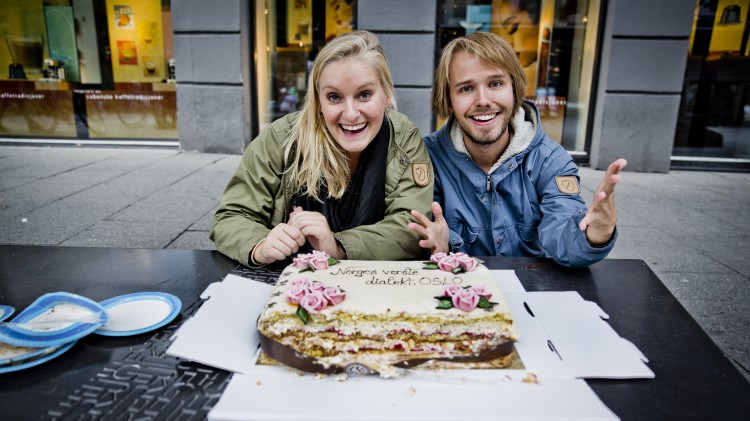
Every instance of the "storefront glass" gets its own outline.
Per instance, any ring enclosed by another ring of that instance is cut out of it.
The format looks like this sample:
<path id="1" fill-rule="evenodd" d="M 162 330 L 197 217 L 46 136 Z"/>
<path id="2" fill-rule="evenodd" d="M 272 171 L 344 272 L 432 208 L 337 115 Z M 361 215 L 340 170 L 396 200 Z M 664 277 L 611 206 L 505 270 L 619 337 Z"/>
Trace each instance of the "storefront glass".
<path id="1" fill-rule="evenodd" d="M 587 126 L 591 105 L 591 95 L 599 11 L 599 0 L 445 0 L 441 3 L 442 13 L 438 26 L 440 49 L 456 37 L 476 31 L 489 31 L 504 37 L 513 47 L 524 68 L 528 81 L 526 98 L 534 102 L 540 110 L 542 125 L 545 131 L 573 154 L 585 154 Z"/>
<path id="2" fill-rule="evenodd" d="M 673 151 L 673 157 L 686 157 L 742 159 L 750 159 L 750 42 L 750 0 L 701 0 L 696 2 L 693 29 L 690 41 L 686 73 L 683 88 Z"/>
<path id="3" fill-rule="evenodd" d="M 4 39 L 0 44 L 0 137 L 46 137 L 88 139 L 123 139 L 140 138 L 173 140 L 177 138 L 176 110 L 170 5 L 169 0 L 4 0 L 0 6 L 0 23 Z"/>
<path id="4" fill-rule="evenodd" d="M 352 31 L 353 0 L 268 0 L 256 2 L 255 64 L 258 108 L 259 129 L 261 130 L 276 119 L 299 109 L 307 89 L 308 70 L 318 52 L 327 41 L 338 35 Z"/>

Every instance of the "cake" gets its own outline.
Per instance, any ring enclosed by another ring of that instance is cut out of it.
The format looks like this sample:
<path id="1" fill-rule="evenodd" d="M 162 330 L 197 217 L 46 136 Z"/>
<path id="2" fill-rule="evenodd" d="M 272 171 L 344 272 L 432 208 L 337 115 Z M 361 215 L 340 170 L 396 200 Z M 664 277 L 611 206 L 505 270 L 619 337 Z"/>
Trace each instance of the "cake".
<path id="1" fill-rule="evenodd" d="M 474 363 L 508 358 L 513 349 L 513 342 L 517 336 L 507 302 L 485 266 L 462 253 L 433 255 L 430 262 L 412 261 L 365 261 L 329 259 L 324 253 L 315 252 L 296 258 L 294 263 L 284 269 L 257 322 L 263 352 L 274 360 L 302 371 L 333 374 L 343 372 L 349 374 L 378 373 L 387 378 L 399 368 L 411 368 L 428 361 L 442 361 Z"/>

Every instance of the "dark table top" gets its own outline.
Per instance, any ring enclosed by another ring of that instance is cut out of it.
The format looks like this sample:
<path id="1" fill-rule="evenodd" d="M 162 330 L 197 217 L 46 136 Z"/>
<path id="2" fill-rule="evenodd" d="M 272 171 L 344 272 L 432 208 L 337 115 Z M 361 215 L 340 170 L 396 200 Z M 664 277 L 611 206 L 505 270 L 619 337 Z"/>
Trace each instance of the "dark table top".
<path id="1" fill-rule="evenodd" d="M 177 295 L 183 303 L 182 315 L 166 326 L 156 331 L 129 337 L 108 337 L 90 335 L 78 341 L 70 350 L 53 360 L 21 371 L 0 374 L 0 406 L 3 419 L 203 419 L 219 399 L 231 376 L 227 372 L 165 355 L 169 339 L 181 322 L 196 312 L 202 302 L 199 297 L 208 284 L 221 280 L 228 272 L 242 276 L 259 275 L 271 283 L 281 267 L 271 267 L 260 273 L 246 268 L 214 251 L 147 249 L 119 249 L 0 245 L 0 304 L 12 305 L 19 312 L 44 293 L 64 291 L 82 295 L 97 301 L 132 292 L 161 291 Z M 650 360 L 649 365 L 656 375 L 655 379 L 621 380 L 588 380 L 589 384 L 608 407 L 623 419 L 746 419 L 750 411 L 750 385 L 642 260 L 606 259 L 586 269 L 565 269 L 546 259 L 524 258 L 482 258 L 490 269 L 513 269 L 527 291 L 578 291 L 584 299 L 596 302 L 610 317 L 609 323 L 620 335 L 633 342 Z"/>

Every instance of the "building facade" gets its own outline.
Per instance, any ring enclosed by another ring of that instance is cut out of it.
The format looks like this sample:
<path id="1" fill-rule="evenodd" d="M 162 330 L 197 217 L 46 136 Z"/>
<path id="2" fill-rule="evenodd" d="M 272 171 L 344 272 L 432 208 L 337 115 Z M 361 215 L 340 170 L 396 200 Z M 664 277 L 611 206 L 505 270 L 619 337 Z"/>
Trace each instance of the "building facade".
<path id="1" fill-rule="evenodd" d="M 425 134 L 442 126 L 431 110 L 431 86 L 440 49 L 453 38 L 474 31 L 492 31 L 506 38 L 516 50 L 530 83 L 525 96 L 539 107 L 543 128 L 580 162 L 601 169 L 617 158 L 624 157 L 633 171 L 666 172 L 673 167 L 750 169 L 750 49 L 748 45 L 750 0 L 666 0 L 662 1 L 624 0 L 225 0 L 213 3 L 200 0 L 7 0 L 1 24 L 6 34 L 9 59 L 0 48 L 0 67 L 9 69 L 8 78 L 0 77 L 0 141 L 19 143 L 61 141 L 100 143 L 133 142 L 134 138 L 153 144 L 176 145 L 187 151 L 241 153 L 258 132 L 279 116 L 297 110 L 307 89 L 307 71 L 318 50 L 332 37 L 355 29 L 367 29 L 378 35 L 390 59 L 399 110 L 408 115 Z M 19 45 L 35 45 L 37 60 L 19 59 Z M 25 30 L 33 14 L 38 14 L 37 30 Z M 50 73 L 61 68 L 65 76 Z M 64 23 L 73 20 L 73 31 Z"/>

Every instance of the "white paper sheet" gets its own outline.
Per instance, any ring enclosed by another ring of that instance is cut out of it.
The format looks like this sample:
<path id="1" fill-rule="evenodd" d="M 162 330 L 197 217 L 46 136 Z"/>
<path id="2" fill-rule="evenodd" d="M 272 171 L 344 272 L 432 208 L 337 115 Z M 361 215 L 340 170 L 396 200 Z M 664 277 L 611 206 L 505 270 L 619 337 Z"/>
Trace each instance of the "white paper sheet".
<path id="1" fill-rule="evenodd" d="M 500 372 L 496 370 L 452 371 L 438 372 L 410 371 L 403 377 L 395 379 L 383 379 L 371 376 L 350 378 L 339 382 L 332 376 L 321 378 L 311 375 L 299 376 L 281 367 L 256 367 L 246 370 L 245 374 L 235 374 L 221 398 L 207 418 L 212 421 L 261 420 L 451 420 L 545 419 L 608 420 L 618 419 L 598 398 L 582 379 L 541 379 L 539 384 L 525 383 L 521 380 L 525 372 L 510 370 Z"/>
<path id="2" fill-rule="evenodd" d="M 576 291 L 544 292 L 510 293 L 505 295 L 521 336 L 514 345 L 525 365 L 549 377 L 605 378 L 616 379 L 641 378 L 654 378 L 654 372 L 645 364 L 649 361 L 633 343 L 619 336 L 605 320 L 610 317 L 595 303 L 586 301 Z M 530 316 L 529 309 L 534 316 Z"/>
<path id="3" fill-rule="evenodd" d="M 242 372 L 251 364 L 255 352 L 259 344 L 259 339 L 255 323 L 274 286 L 230 274 L 225 277 L 223 281 L 210 284 L 200 297 L 207 300 L 193 317 L 185 321 L 173 336 L 173 342 L 165 353 L 233 372 Z"/>
<path id="4" fill-rule="evenodd" d="M 504 293 L 513 292 L 525 292 L 525 289 L 516 275 L 514 270 L 489 270 L 493 278 Z"/>

